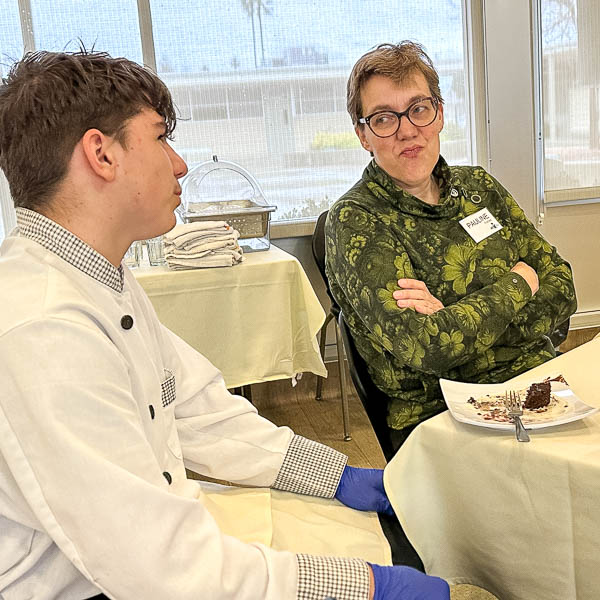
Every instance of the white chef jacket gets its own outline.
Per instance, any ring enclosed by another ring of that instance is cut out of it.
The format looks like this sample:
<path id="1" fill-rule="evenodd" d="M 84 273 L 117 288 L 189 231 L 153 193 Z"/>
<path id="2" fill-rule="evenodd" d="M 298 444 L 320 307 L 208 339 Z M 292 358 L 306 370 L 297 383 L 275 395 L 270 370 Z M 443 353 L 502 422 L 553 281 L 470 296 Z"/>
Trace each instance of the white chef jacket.
<path id="1" fill-rule="evenodd" d="M 229 394 L 219 371 L 187 344 L 160 324 L 148 299 L 128 270 L 114 267 L 90 247 L 52 221 L 32 211 L 17 209 L 19 229 L 6 239 L 0 250 L 0 596 L 1 600 L 47 599 L 82 600 L 102 591 L 117 600 L 279 599 L 368 598 L 368 570 L 364 561 L 299 555 L 272 550 L 260 544 L 246 544 L 223 534 L 202 502 L 203 494 L 197 482 L 186 479 L 185 466 L 206 476 L 254 486 L 269 486 L 332 498 L 347 457 L 262 419 L 246 399 Z"/>

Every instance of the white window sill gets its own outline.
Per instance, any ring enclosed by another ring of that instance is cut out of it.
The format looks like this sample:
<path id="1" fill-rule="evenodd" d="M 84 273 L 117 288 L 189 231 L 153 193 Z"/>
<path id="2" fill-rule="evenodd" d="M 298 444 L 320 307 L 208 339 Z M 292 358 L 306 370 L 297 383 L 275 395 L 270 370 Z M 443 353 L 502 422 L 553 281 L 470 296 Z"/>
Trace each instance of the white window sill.
<path id="1" fill-rule="evenodd" d="M 284 238 L 308 236 L 312 236 L 315 228 L 316 217 L 303 220 L 272 222 L 270 226 L 270 236 L 272 240 Z"/>

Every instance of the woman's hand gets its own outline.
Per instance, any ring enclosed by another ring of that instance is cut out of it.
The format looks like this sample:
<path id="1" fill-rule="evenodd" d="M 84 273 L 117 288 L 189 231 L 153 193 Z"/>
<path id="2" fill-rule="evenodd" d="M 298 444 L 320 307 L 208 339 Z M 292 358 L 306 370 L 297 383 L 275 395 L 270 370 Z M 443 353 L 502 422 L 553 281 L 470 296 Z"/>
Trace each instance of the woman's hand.
<path id="1" fill-rule="evenodd" d="M 432 314 L 444 308 L 444 305 L 430 293 L 426 285 L 423 281 L 414 279 L 399 279 L 398 284 L 402 289 L 393 292 L 393 297 L 396 301 L 398 307 L 403 308 L 413 307 L 416 312 L 423 314 Z"/>
<path id="2" fill-rule="evenodd" d="M 526 281 L 530 287 L 533 295 L 538 291 L 539 287 L 539 281 L 537 273 L 534 269 L 524 262 L 520 261 L 511 269 L 511 272 L 517 273 L 523 277 Z"/>

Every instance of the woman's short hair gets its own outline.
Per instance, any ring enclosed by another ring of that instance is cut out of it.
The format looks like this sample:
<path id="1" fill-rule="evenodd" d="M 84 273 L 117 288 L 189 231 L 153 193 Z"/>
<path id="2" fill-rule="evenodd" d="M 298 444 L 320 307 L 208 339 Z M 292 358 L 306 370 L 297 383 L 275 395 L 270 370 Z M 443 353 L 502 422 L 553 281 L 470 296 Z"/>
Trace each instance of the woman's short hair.
<path id="1" fill-rule="evenodd" d="M 167 135 L 171 135 L 176 123 L 176 116 L 170 93 L 164 83 L 152 71 L 125 58 L 112 58 L 108 54 L 82 50 L 74 53 L 42 52 L 29 53 L 13 66 L 0 85 L 0 166 L 6 175 L 15 206 L 36 209 L 48 202 L 65 176 L 74 148 L 87 130 L 96 128 L 124 144 L 124 133 L 127 122 L 145 108 L 153 109 L 166 120 Z"/>
<path id="2" fill-rule="evenodd" d="M 443 103 L 439 85 L 439 77 L 430 58 L 426 53 L 422 45 L 411 41 L 403 41 L 398 44 L 385 43 L 366 53 L 357 61 L 352 70 L 347 83 L 347 109 L 355 126 L 358 124 L 358 119 L 363 117 L 362 111 L 361 90 L 369 78 L 374 75 L 379 75 L 388 77 L 396 83 L 401 84 L 407 81 L 416 72 L 421 72 L 427 81 L 431 94 L 439 103 Z"/>

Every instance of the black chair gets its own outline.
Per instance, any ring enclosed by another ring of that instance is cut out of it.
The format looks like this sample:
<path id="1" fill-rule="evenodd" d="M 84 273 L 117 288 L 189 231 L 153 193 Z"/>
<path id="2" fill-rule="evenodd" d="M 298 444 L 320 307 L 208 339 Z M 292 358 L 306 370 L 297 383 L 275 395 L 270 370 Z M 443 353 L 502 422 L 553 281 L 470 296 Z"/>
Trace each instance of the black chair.
<path id="1" fill-rule="evenodd" d="M 351 377 L 358 396 L 362 403 L 386 460 L 389 461 L 395 453 L 390 435 L 390 431 L 387 424 L 387 409 L 389 397 L 376 387 L 370 376 L 365 362 L 356 347 L 342 311 L 340 311 L 338 317 L 338 324 L 349 367 Z"/>
<path id="2" fill-rule="evenodd" d="M 389 462 L 395 453 L 387 422 L 387 411 L 388 397 L 375 386 L 368 372 L 366 364 L 357 349 L 341 310 L 338 316 L 338 324 L 346 355 L 353 384 L 366 412 L 386 460 Z M 424 572 L 424 567 L 421 559 L 406 536 L 403 529 L 395 515 L 378 514 L 379 520 L 383 531 L 390 544 L 393 564 L 409 566 Z"/>
<path id="3" fill-rule="evenodd" d="M 558 355 L 562 354 L 559 349 L 560 345 L 565 341 L 568 335 L 570 326 L 570 317 L 556 328 L 556 329 L 549 337 Z"/>
<path id="4" fill-rule="evenodd" d="M 351 440 L 349 428 L 349 416 L 348 401 L 346 391 L 346 381 L 344 364 L 343 347 L 338 326 L 338 316 L 341 310 L 331 293 L 325 269 L 325 240 L 324 227 L 328 211 L 324 211 L 318 218 L 312 238 L 312 251 L 315 262 L 325 284 L 327 293 L 331 302 L 331 306 L 320 332 L 320 340 L 319 344 L 321 357 L 323 360 L 324 354 L 327 328 L 330 322 L 334 322 L 336 341 L 342 410 L 344 437 L 345 442 Z M 322 400 L 322 392 L 323 378 L 317 377 L 316 401 Z"/>

